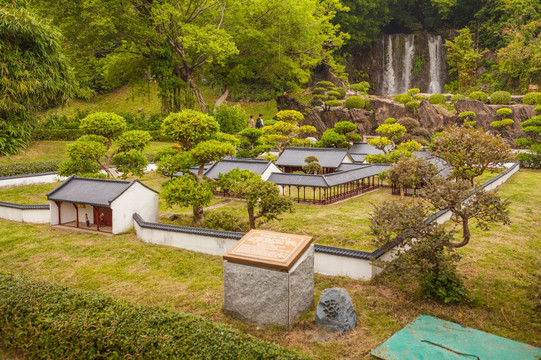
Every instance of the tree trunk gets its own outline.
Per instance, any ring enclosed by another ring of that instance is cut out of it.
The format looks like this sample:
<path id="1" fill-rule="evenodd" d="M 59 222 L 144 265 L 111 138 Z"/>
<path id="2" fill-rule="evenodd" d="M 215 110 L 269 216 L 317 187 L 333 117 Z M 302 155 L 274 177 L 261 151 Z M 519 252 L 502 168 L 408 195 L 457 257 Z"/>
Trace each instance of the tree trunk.
<path id="1" fill-rule="evenodd" d="M 227 86 L 224 92 L 216 102 L 215 105 L 216 108 L 220 106 L 227 98 L 229 94 L 229 89 Z"/>
<path id="2" fill-rule="evenodd" d="M 463 234 L 463 239 L 462 241 L 458 243 L 448 242 L 447 244 L 449 247 L 458 248 L 462 247 L 468 244 L 470 239 L 471 235 L 469 228 L 469 218 L 463 218 L 462 220 Z"/>
<path id="3" fill-rule="evenodd" d="M 200 108 L 201 112 L 206 113 L 207 109 L 206 104 L 201 91 L 192 76 L 192 74 L 187 74 L 187 81 L 194 91 Z"/>
<path id="4" fill-rule="evenodd" d="M 400 188 L 400 197 L 402 201 L 404 198 L 404 187 L 401 183 Z"/>
<path id="5" fill-rule="evenodd" d="M 193 216 L 194 216 L 192 224 L 198 227 L 200 227 L 203 225 L 204 219 L 204 214 L 203 209 L 205 209 L 201 206 L 194 206 L 193 209 Z"/>
<path id="6" fill-rule="evenodd" d="M 250 225 L 250 229 L 255 229 L 256 227 L 256 219 L 254 213 L 254 208 L 252 205 L 248 205 L 247 209 L 248 211 L 249 221 Z"/>

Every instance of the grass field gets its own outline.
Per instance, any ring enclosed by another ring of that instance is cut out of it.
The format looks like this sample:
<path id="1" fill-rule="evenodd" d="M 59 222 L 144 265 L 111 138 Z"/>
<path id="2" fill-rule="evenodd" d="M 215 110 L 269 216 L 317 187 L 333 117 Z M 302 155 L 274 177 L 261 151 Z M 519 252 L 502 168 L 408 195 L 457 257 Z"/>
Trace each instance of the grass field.
<path id="1" fill-rule="evenodd" d="M 222 313 L 222 258 L 176 249 L 146 244 L 137 240 L 134 234 L 126 234 L 109 238 L 54 229 L 46 225 L 30 225 L 0 220 L 0 271 L 29 275 L 36 278 L 64 284 L 72 287 L 97 291 L 145 304 L 169 307 L 226 323 L 254 335 L 323 359 L 370 359 L 369 352 L 420 314 L 427 314 L 536 346 L 541 346 L 541 214 L 538 209 L 541 202 L 541 172 L 522 170 L 501 187 L 500 195 L 513 201 L 510 205 L 512 224 L 508 226 L 495 226 L 488 232 L 474 231 L 471 244 L 458 251 L 464 256 L 458 267 L 460 273 L 468 277 L 465 284 L 470 293 L 470 302 L 458 305 L 444 305 L 423 299 L 412 279 L 383 276 L 370 283 L 337 277 L 315 275 L 315 303 L 325 287 L 344 287 L 352 297 L 358 318 L 358 326 L 346 335 L 332 334 L 316 328 L 314 321 L 314 307 L 291 329 L 271 327 L 265 328 L 243 323 Z"/>

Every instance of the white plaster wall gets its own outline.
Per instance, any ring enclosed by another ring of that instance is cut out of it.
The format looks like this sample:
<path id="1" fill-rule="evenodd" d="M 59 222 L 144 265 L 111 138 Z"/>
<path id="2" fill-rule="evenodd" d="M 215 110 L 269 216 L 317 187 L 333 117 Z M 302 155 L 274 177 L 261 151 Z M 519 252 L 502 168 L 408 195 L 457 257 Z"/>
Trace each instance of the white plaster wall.
<path id="1" fill-rule="evenodd" d="M 40 175 L 25 177 L 18 177 L 12 178 L 0 179 L 0 188 L 10 187 L 15 186 L 21 186 L 38 184 L 55 183 L 66 179 L 65 177 L 61 177 L 56 174 L 49 174 L 45 175 Z"/>
<path id="2" fill-rule="evenodd" d="M 142 217 L 145 222 L 157 222 L 158 218 L 158 195 L 141 184 L 136 182 L 131 186 L 111 204 L 113 219 L 113 226 L 112 233 L 117 234 L 125 232 L 129 230 L 133 227 L 133 214 L 137 213 Z"/>
<path id="3" fill-rule="evenodd" d="M 53 201 L 49 201 L 50 209 L 50 221 L 51 225 L 58 225 L 58 208 L 55 202 Z"/>
<path id="4" fill-rule="evenodd" d="M 271 163 L 261 176 L 262 179 L 266 181 L 267 181 L 271 174 L 274 173 L 281 173 L 281 170 L 273 163 Z"/>
<path id="5" fill-rule="evenodd" d="M 314 262 L 314 271 L 323 275 L 340 276 L 346 276 L 350 278 L 361 280 L 370 280 L 373 276 L 373 267 L 370 260 L 366 260 L 349 257 L 328 254 L 316 252 Z"/>
<path id="6" fill-rule="evenodd" d="M 72 203 L 62 202 L 61 205 L 61 224 L 69 222 L 76 221 L 76 212 L 75 208 Z M 58 207 L 54 201 L 49 201 L 50 207 L 50 221 L 52 225 L 59 225 L 58 212 Z M 78 221 L 82 221 L 80 216 Z"/>
<path id="7" fill-rule="evenodd" d="M 234 239 L 227 239 L 209 236 L 177 232 L 154 229 L 142 228 L 134 220 L 134 225 L 136 232 L 138 238 L 143 241 L 149 243 L 174 247 L 212 255 L 221 256 L 238 241 Z"/>
<path id="8" fill-rule="evenodd" d="M 19 209 L 12 208 L 8 207 L 0 206 L 0 218 L 2 219 L 20 222 L 22 222 L 22 211 Z"/>
<path id="9" fill-rule="evenodd" d="M 49 223 L 50 219 L 50 213 L 49 209 L 18 209 L 10 207 L 0 206 L 0 219 L 2 219 L 20 222 L 27 223 Z"/>

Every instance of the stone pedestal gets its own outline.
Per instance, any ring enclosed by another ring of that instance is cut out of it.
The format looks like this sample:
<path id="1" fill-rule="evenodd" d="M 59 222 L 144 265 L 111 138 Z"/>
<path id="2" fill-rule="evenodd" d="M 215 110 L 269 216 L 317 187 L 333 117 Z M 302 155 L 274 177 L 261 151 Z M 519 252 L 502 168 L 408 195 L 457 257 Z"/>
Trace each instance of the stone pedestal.
<path id="1" fill-rule="evenodd" d="M 283 271 L 227 261 L 224 262 L 224 312 L 245 321 L 263 325 L 272 325 L 291 326 L 302 314 L 310 309 L 313 303 L 314 283 L 314 249 L 312 244 L 289 271 Z"/>
<path id="2" fill-rule="evenodd" d="M 264 325 L 270 325 L 291 326 L 302 314 L 310 309 L 313 303 L 314 283 L 314 245 L 308 245 L 294 262 L 285 269 L 259 264 L 252 259 L 249 264 L 233 260 L 227 260 L 228 256 L 224 256 L 224 302 L 223 311 L 244 321 Z"/>

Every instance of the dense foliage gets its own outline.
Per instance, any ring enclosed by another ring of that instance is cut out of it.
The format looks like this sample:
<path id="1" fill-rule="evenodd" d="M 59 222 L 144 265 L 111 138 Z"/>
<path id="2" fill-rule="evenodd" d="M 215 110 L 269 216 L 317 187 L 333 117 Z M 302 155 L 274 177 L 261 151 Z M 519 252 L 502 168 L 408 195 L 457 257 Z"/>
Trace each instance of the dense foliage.
<path id="1" fill-rule="evenodd" d="M 56 106 L 66 102 L 71 97 L 73 80 L 66 59 L 61 55 L 60 36 L 57 30 L 49 26 L 25 8 L 15 6 L 16 2 L 7 3 L 4 7 L 4 2 L 0 0 L 0 151 L 0 155 L 7 155 L 15 153 L 26 146 L 30 140 L 32 128 L 35 124 L 32 114 L 36 111 L 52 106 Z"/>
<path id="2" fill-rule="evenodd" d="M 0 340 L 1 347 L 17 349 L 29 358 L 111 359 L 278 359 L 301 359 L 305 358 L 296 353 L 262 341 L 225 326 L 194 316 L 170 310 L 139 305 L 93 292 L 74 290 L 61 286 L 6 274 L 0 274 Z"/>
<path id="3" fill-rule="evenodd" d="M 34 174 L 48 172 L 54 172 L 58 170 L 59 160 L 52 160 L 48 161 L 28 162 L 15 163 L 0 165 L 0 177 L 14 176 L 19 175 Z"/>

